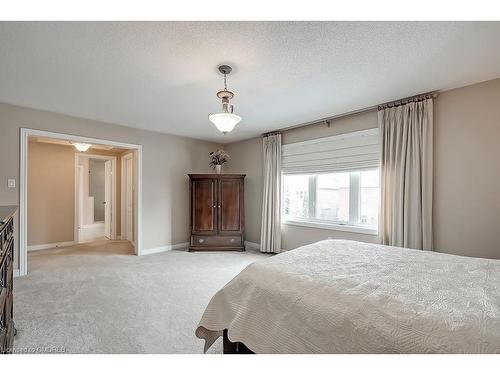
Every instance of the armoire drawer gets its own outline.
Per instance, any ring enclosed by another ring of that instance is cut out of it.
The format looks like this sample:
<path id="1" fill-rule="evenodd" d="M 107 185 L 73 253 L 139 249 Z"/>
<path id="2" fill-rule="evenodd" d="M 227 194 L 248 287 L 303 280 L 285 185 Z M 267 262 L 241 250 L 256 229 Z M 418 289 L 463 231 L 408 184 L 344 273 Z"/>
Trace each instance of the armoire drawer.
<path id="1" fill-rule="evenodd" d="M 241 246 L 241 236 L 210 236 L 192 235 L 192 241 L 191 246 L 216 246 L 233 247 L 237 247 Z"/>

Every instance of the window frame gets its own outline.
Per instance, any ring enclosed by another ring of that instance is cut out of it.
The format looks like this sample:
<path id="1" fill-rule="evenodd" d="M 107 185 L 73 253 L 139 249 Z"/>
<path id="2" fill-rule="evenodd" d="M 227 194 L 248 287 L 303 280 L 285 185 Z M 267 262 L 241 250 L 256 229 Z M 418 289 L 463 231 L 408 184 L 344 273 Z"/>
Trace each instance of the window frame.
<path id="1" fill-rule="evenodd" d="M 281 199 L 281 224 L 324 229 L 376 235 L 378 234 L 378 226 L 364 225 L 359 223 L 360 212 L 361 208 L 361 171 L 380 171 L 379 167 L 371 167 L 369 168 L 362 168 L 350 170 L 331 172 L 309 173 L 282 173 L 281 177 L 282 179 L 281 188 L 282 192 Z M 317 190 L 317 176 L 323 174 L 332 174 L 335 173 L 349 173 L 349 221 L 345 222 L 319 219 L 315 218 L 316 214 Z M 308 218 L 294 217 L 284 215 L 284 192 L 285 186 L 284 181 L 284 177 L 288 175 L 298 175 L 307 175 L 309 179 L 308 192 Z"/>

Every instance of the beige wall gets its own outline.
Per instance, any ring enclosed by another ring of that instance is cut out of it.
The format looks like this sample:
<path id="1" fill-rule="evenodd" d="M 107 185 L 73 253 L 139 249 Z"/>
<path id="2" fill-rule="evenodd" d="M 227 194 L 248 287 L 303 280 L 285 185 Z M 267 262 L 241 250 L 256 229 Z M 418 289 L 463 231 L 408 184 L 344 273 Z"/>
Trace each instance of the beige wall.
<path id="1" fill-rule="evenodd" d="M 263 170 L 262 142 L 260 138 L 255 138 L 245 141 L 224 145 L 224 149 L 229 153 L 231 158 L 225 166 L 223 172 L 232 173 L 239 173 L 246 174 L 245 181 L 245 241 L 260 243 L 260 237 L 261 215 L 263 178 L 262 174 Z"/>
<path id="2" fill-rule="evenodd" d="M 28 245 L 38 245 L 58 242 L 73 241 L 74 233 L 74 153 L 70 147 L 30 142 L 28 148 Z"/>
<path id="3" fill-rule="evenodd" d="M 497 170 L 500 159 L 500 79 L 486 82 L 441 93 L 435 102 L 434 134 L 434 227 L 435 249 L 444 252 L 472 256 L 500 258 L 500 175 Z M 260 137 L 224 146 L 232 158 L 228 167 L 230 172 L 247 174 L 247 188 L 246 236 L 248 241 L 260 243 L 262 179 L 262 142 Z M 373 111 L 333 121 L 330 128 L 323 124 L 290 130 L 283 133 L 283 144 L 377 127 L 377 114 Z M 376 236 L 329 230 L 282 225 L 282 248 L 289 249 L 330 237 L 375 242 Z"/>
<path id="4" fill-rule="evenodd" d="M 28 246 L 60 242 L 74 241 L 74 203 L 75 155 L 77 151 L 74 147 L 61 145 L 35 142 L 30 141 L 28 145 Z M 121 171 L 120 158 L 122 151 L 112 151 L 90 149 L 86 154 L 117 156 L 116 175 L 116 183 L 117 235 L 120 235 L 121 219 L 120 193 Z"/>
<path id="5" fill-rule="evenodd" d="M 434 119 L 435 125 L 434 138 L 434 247 L 440 251 L 463 255 L 496 258 L 500 258 L 500 175 L 499 171 L 500 159 L 500 79 L 490 81 L 446 92 L 436 99 Z"/>
<path id="6" fill-rule="evenodd" d="M 21 127 L 78 135 L 143 145 L 143 245 L 145 249 L 180 243 L 188 241 L 188 216 L 189 206 L 187 173 L 200 173 L 209 172 L 207 154 L 218 146 L 214 143 L 136 129 L 53 113 L 5 104 L 0 104 L 0 175 L 0 205 L 19 204 L 19 140 Z M 15 189 L 7 188 L 7 178 L 16 178 L 17 184 Z"/>
<path id="7" fill-rule="evenodd" d="M 330 128 L 324 123 L 293 129 L 283 132 L 282 137 L 282 143 L 287 144 L 330 136 L 333 136 L 346 133 L 373 128 L 378 126 L 377 117 L 377 113 L 374 109 L 373 111 L 358 114 L 330 121 Z"/>

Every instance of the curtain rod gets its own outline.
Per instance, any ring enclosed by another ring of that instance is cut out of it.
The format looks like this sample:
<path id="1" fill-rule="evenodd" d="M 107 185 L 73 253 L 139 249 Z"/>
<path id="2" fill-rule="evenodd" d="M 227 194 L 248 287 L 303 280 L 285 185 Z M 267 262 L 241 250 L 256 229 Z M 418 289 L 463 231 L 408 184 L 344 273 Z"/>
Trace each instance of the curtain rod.
<path id="1" fill-rule="evenodd" d="M 299 124 L 287 127 L 277 130 L 264 133 L 261 135 L 264 137 L 276 134 L 293 129 L 326 123 L 327 126 L 330 127 L 330 122 L 337 119 L 346 117 L 374 110 L 378 110 L 401 105 L 406 104 L 412 101 L 419 101 L 430 98 L 434 98 L 439 95 L 439 91 L 433 91 L 404 98 L 376 105 L 371 106 L 356 110 L 351 111 L 321 119 Z"/>
<path id="2" fill-rule="evenodd" d="M 438 92 L 436 90 L 435 92 L 431 92 L 413 96 L 381 104 L 377 106 L 378 110 L 380 110 L 388 108 L 402 105 L 407 104 L 411 102 L 417 102 L 432 98 L 434 98 L 438 96 Z"/>

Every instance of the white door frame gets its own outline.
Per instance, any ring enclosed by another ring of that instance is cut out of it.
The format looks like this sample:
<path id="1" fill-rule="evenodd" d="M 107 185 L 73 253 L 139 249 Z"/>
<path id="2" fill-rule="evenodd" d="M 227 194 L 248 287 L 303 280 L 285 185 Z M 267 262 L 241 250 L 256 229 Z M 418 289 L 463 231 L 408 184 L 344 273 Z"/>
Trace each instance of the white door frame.
<path id="1" fill-rule="evenodd" d="M 79 187 L 77 183 L 79 180 L 79 175 L 78 162 L 80 158 L 107 160 L 112 161 L 112 166 L 111 170 L 112 176 L 112 184 L 111 188 L 112 190 L 111 205 L 112 209 L 111 232 L 111 239 L 116 240 L 117 224 L 117 206 L 116 191 L 117 183 L 116 179 L 117 157 L 109 155 L 101 155 L 82 153 L 75 153 L 74 161 L 75 167 L 75 204 L 74 237 L 75 244 L 80 243 L 79 238 L 79 220 L 80 208 L 78 192 L 79 194 Z"/>
<path id="2" fill-rule="evenodd" d="M 28 137 L 33 136 L 46 137 L 71 141 L 74 142 L 98 144 L 126 148 L 134 150 L 136 175 L 135 204 L 134 210 L 135 218 L 135 230 L 136 236 L 134 248 L 136 256 L 142 255 L 143 246 L 142 243 L 142 145 L 132 144 L 88 137 L 33 129 L 25 128 L 20 128 L 20 199 L 19 222 L 19 276 L 23 276 L 27 274 L 27 265 L 28 261 L 27 256 L 27 206 L 28 158 Z"/>
<path id="3" fill-rule="evenodd" d="M 127 200 L 125 196 L 127 182 L 125 176 L 124 171 L 126 168 L 126 160 L 133 159 L 133 155 L 131 152 L 121 156 L 121 239 L 124 240 L 128 239 L 126 238 L 127 229 L 124 223 L 128 222 L 125 218 L 127 214 L 126 205 Z M 134 184 L 134 180 L 132 177 L 132 184 Z M 135 238 L 133 238 L 133 242 L 135 242 Z"/>

